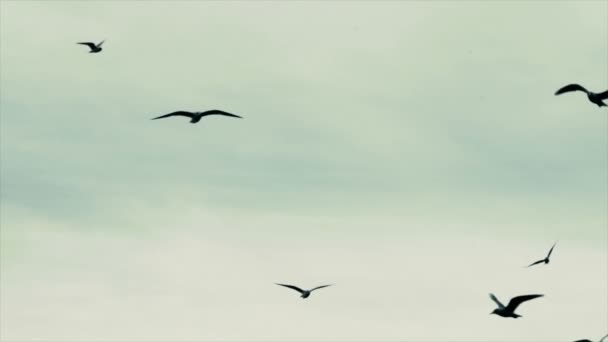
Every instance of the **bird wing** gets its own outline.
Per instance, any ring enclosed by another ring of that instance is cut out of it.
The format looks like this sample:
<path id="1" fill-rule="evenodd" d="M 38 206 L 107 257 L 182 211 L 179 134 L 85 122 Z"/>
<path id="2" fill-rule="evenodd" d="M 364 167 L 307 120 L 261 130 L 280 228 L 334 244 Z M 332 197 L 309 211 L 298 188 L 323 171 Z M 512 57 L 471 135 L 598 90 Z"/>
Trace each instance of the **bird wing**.
<path id="1" fill-rule="evenodd" d="M 528 266 L 529 267 L 533 266 L 537 264 L 543 263 L 545 260 L 545 259 L 541 260 L 540 260 L 533 263 Z"/>
<path id="2" fill-rule="evenodd" d="M 243 117 L 233 114 L 224 111 L 218 110 L 210 110 L 202 113 L 202 116 L 215 115 L 220 115 L 232 117 L 241 118 Z"/>
<path id="3" fill-rule="evenodd" d="M 305 291 L 295 286 L 291 285 L 276 283 L 274 284 L 282 286 L 298 291 L 300 293 L 304 293 Z"/>
<path id="4" fill-rule="evenodd" d="M 586 93 L 588 93 L 588 91 L 583 87 L 577 84 L 570 84 L 563 87 L 556 91 L 555 95 L 559 95 L 563 93 L 574 91 L 582 91 Z"/>
<path id="5" fill-rule="evenodd" d="M 608 99 L 608 91 L 607 91 L 597 94 L 599 98 L 603 100 Z"/>
<path id="6" fill-rule="evenodd" d="M 498 300 L 494 294 L 490 293 L 489 295 L 492 300 L 497 304 L 499 308 L 504 308 L 504 305 Z"/>
<path id="7" fill-rule="evenodd" d="M 521 303 L 540 297 L 544 296 L 543 295 L 537 294 L 533 295 L 525 295 L 512 298 L 509 302 L 506 308 L 511 311 L 514 311 Z"/>
<path id="8" fill-rule="evenodd" d="M 599 340 L 599 342 L 603 342 L 604 340 L 604 339 L 608 338 L 608 334 L 606 335 Z"/>
<path id="9" fill-rule="evenodd" d="M 551 248 L 549 252 L 548 251 L 547 259 L 549 258 L 553 250 L 556 245 L 557 241 Z"/>
<path id="10" fill-rule="evenodd" d="M 583 339 L 583 340 L 572 341 L 575 342 L 593 342 L 587 339 Z"/>
<path id="11" fill-rule="evenodd" d="M 310 290 L 311 293 L 312 291 L 326 287 L 333 285 L 331 284 L 327 284 L 329 285 L 324 285 L 316 287 Z"/>
<path id="12" fill-rule="evenodd" d="M 193 116 L 193 114 L 189 112 L 185 111 L 177 111 L 175 112 L 169 113 L 164 115 L 153 118 L 152 120 L 164 118 L 174 116 L 184 116 L 192 118 Z"/>
<path id="13" fill-rule="evenodd" d="M 101 47 L 104 42 L 106 41 L 104 40 L 101 41 L 101 42 L 97 44 L 97 47 Z"/>
<path id="14" fill-rule="evenodd" d="M 97 46 L 94 43 L 90 42 L 79 42 L 76 44 L 85 45 L 89 47 L 89 48 L 93 49 Z"/>

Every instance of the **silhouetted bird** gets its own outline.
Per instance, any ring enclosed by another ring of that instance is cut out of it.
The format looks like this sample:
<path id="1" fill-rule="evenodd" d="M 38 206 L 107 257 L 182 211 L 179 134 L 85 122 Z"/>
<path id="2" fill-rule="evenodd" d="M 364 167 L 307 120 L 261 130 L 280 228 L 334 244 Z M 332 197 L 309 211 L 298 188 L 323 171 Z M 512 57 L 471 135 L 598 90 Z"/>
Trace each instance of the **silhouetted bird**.
<path id="1" fill-rule="evenodd" d="M 569 84 L 556 91 L 555 95 L 559 95 L 565 93 L 575 91 L 581 91 L 586 93 L 588 97 L 589 101 L 595 104 L 600 107 L 607 106 L 602 100 L 608 99 L 608 90 L 601 93 L 594 93 L 587 90 L 580 85 L 576 84 Z"/>
<path id="2" fill-rule="evenodd" d="M 505 306 L 496 298 L 494 294 L 490 293 L 490 297 L 499 307 L 489 314 L 495 314 L 504 317 L 509 317 L 516 318 L 523 317 L 515 313 L 515 311 L 519 305 L 526 301 L 541 297 L 545 295 L 525 295 L 512 298 L 509 302 L 507 306 Z"/>
<path id="3" fill-rule="evenodd" d="M 549 258 L 557 242 L 551 247 L 551 248 L 546 257 L 546 258 L 543 259 L 535 262 L 529 265 L 528 267 L 542 263 L 548 264 L 550 262 Z"/>
<path id="4" fill-rule="evenodd" d="M 97 44 L 95 44 L 91 42 L 82 42 L 76 43 L 82 45 L 87 45 L 90 49 L 89 53 L 97 53 L 101 51 L 102 51 L 102 49 L 101 47 L 105 40 Z"/>
<path id="5" fill-rule="evenodd" d="M 582 340 L 572 341 L 575 342 L 594 342 L 588 339 L 584 339 Z M 603 342 L 608 336 L 608 335 L 605 335 L 605 336 L 601 338 L 598 342 Z"/>
<path id="6" fill-rule="evenodd" d="M 226 112 L 219 110 L 210 110 L 203 112 L 196 112 L 178 111 L 163 115 L 152 119 L 153 120 L 175 116 L 183 116 L 191 118 L 190 123 L 196 123 L 200 121 L 202 117 L 212 115 L 219 115 L 232 117 L 239 118 L 243 118 L 237 115 Z"/>
<path id="7" fill-rule="evenodd" d="M 330 286 L 332 284 L 320 286 L 314 288 L 310 290 L 303 290 L 295 286 L 291 285 L 275 283 L 277 285 L 283 286 L 297 291 L 300 293 L 301 293 L 301 298 L 306 298 L 310 296 L 311 292 L 312 292 L 315 290 Z"/>

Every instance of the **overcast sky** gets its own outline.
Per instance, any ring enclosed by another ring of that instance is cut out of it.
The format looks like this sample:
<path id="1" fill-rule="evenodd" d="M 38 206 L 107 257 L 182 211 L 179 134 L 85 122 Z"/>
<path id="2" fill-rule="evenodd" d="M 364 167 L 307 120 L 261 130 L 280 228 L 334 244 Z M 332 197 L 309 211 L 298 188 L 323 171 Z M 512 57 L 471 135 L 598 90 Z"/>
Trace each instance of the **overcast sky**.
<path id="1" fill-rule="evenodd" d="M 575 81 L 596 92 L 608 89 L 608 1 L 405 1 L 401 2 L 293 1 L 218 2 L 196 1 L 4 1 L 0 2 L 0 227 L 0 338 L 4 341 L 368 341 L 421 341 L 538 342 L 598 339 L 608 332 L 608 111 L 591 104 L 581 92 L 554 97 L 557 88 Z M 546 297 L 521 305 L 517 321 L 488 314 L 495 308 L 487 293 L 494 292 L 503 301 L 520 294 L 541 293 Z M 178 110 L 202 110 L 218 108 L 245 118 L 209 117 L 192 126 L 185 117 L 151 121 L 152 117 Z M 296 292 L 275 285 L 275 281 L 309 288 L 328 283 L 335 284 L 302 301 Z M 523 266 L 543 257 L 558 239 L 551 263 L 528 269 Z M 105 40 L 102 53 L 94 54 L 75 42 Z"/>

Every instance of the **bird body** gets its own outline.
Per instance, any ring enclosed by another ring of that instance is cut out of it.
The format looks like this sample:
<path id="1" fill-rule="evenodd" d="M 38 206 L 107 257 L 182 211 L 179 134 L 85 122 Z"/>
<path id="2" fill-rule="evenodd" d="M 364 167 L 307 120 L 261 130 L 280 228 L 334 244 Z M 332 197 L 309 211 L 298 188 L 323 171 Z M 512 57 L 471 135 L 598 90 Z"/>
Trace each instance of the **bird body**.
<path id="1" fill-rule="evenodd" d="M 522 316 L 515 313 L 515 311 L 520 304 L 527 301 L 540 297 L 545 295 L 534 294 L 536 295 L 525 295 L 512 298 L 506 306 L 499 301 L 494 294 L 490 293 L 490 297 L 496 304 L 499 307 L 489 314 L 495 314 L 506 318 L 510 317 L 511 318 L 518 318 Z"/>
<path id="2" fill-rule="evenodd" d="M 551 247 L 551 248 L 547 255 L 544 259 L 536 261 L 529 265 L 527 266 L 530 267 L 538 264 L 545 263 L 543 264 L 548 264 L 550 261 L 550 259 L 549 259 L 555 246 L 557 242 Z"/>
<path id="3" fill-rule="evenodd" d="M 588 100 L 593 103 L 599 107 L 603 107 L 608 106 L 602 101 L 608 99 L 608 90 L 601 93 L 596 93 L 589 91 L 582 86 L 578 84 L 570 84 L 561 88 L 555 92 L 555 95 L 559 95 L 565 93 L 575 91 L 581 91 L 587 94 Z"/>
<path id="4" fill-rule="evenodd" d="M 105 40 L 97 44 L 90 42 L 80 42 L 76 44 L 84 45 L 88 46 L 90 49 L 89 53 L 97 53 L 101 51 L 102 51 L 102 49 L 101 47 Z"/>
<path id="5" fill-rule="evenodd" d="M 300 293 L 301 295 L 300 297 L 304 299 L 309 297 L 312 292 L 318 289 L 319 289 L 330 286 L 332 285 L 325 285 L 319 286 L 309 290 L 304 290 L 298 287 L 291 285 L 286 284 L 274 283 L 277 285 L 289 288 L 294 290 Z"/>
<path id="6" fill-rule="evenodd" d="M 153 120 L 175 116 L 182 116 L 189 117 L 192 124 L 199 122 L 203 117 L 211 115 L 219 115 L 232 117 L 239 118 L 243 118 L 240 116 L 223 111 L 214 109 L 215 110 L 210 110 L 202 112 L 177 111 L 156 117 L 151 120 Z"/>
<path id="7" fill-rule="evenodd" d="M 588 339 L 581 339 L 583 340 L 572 341 L 575 342 L 594 342 Z M 604 340 L 604 339 L 608 338 L 608 335 L 605 335 L 605 336 L 601 338 L 598 342 L 603 342 Z"/>

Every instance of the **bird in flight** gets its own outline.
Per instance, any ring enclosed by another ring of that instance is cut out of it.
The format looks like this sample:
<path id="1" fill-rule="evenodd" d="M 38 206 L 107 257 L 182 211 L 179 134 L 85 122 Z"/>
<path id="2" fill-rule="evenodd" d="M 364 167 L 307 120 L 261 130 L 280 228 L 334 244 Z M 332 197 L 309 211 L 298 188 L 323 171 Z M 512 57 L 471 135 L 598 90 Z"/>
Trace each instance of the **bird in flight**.
<path id="1" fill-rule="evenodd" d="M 586 93 L 589 101 L 595 104 L 599 107 L 603 107 L 607 106 L 602 100 L 608 99 L 608 90 L 601 93 L 594 93 L 589 91 L 580 85 L 578 84 L 570 84 L 561 88 L 555 92 L 555 95 L 559 95 L 565 93 L 575 91 L 581 91 Z"/>
<path id="2" fill-rule="evenodd" d="M 575 342 L 594 342 L 588 339 L 581 339 L 583 340 L 572 341 Z M 607 334 L 606 336 L 602 337 L 598 342 L 603 342 L 608 336 Z"/>
<path id="3" fill-rule="evenodd" d="M 540 260 L 537 261 L 527 266 L 529 267 L 542 263 L 548 264 L 550 262 L 549 258 L 557 242 L 551 247 L 551 248 L 547 255 L 544 259 Z"/>
<path id="4" fill-rule="evenodd" d="M 283 284 L 275 283 L 277 285 L 283 286 L 294 290 L 299 292 L 300 294 L 301 292 L 301 298 L 308 298 L 313 291 L 326 287 L 331 286 L 331 285 L 332 284 L 319 286 L 309 290 L 304 290 L 292 285 Z"/>
<path id="5" fill-rule="evenodd" d="M 527 301 L 540 297 L 545 296 L 540 294 L 530 295 L 525 295 L 512 298 L 509 302 L 507 306 L 505 306 L 498 300 L 494 294 L 490 293 L 490 297 L 497 305 L 499 307 L 489 314 L 495 314 L 504 317 L 510 317 L 514 318 L 523 317 L 515 313 L 515 311 L 520 304 Z"/>
<path id="6" fill-rule="evenodd" d="M 87 45 L 90 49 L 89 53 L 97 53 L 101 51 L 102 51 L 102 49 L 101 47 L 105 40 L 97 44 L 95 44 L 91 42 L 78 42 L 77 44 L 83 45 Z"/>
<path id="7" fill-rule="evenodd" d="M 243 117 L 220 110 L 207 110 L 209 111 L 200 112 L 177 111 L 160 116 L 152 119 L 153 120 L 175 116 L 183 116 L 191 118 L 190 123 L 194 124 L 200 121 L 202 117 L 212 115 L 219 115 L 232 117 L 239 118 Z"/>

